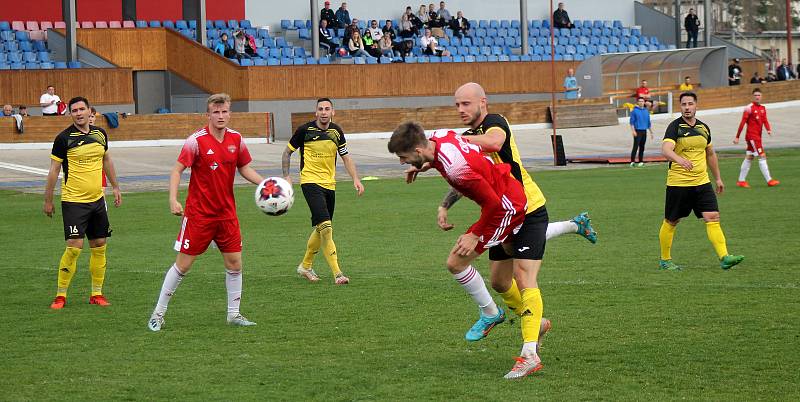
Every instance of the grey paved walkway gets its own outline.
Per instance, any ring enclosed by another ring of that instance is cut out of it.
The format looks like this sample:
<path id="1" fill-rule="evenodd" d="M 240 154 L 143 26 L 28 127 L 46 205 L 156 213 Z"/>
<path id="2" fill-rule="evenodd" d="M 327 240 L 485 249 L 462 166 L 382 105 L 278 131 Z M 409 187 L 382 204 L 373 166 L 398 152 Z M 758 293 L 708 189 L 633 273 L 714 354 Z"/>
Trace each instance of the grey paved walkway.
<path id="1" fill-rule="evenodd" d="M 131 148 L 114 148 L 112 138 L 112 155 L 123 185 L 123 191 L 139 191 L 166 188 L 169 174 L 179 151 L 179 146 Z M 629 154 L 631 145 L 630 129 L 627 125 L 608 127 L 558 130 L 563 137 L 567 157 L 590 156 L 623 156 Z M 19 189 L 32 192 L 41 192 L 44 185 L 44 175 L 49 166 L 49 150 L 0 150 L 0 189 Z M 386 151 L 387 139 L 366 139 L 351 135 L 348 139 L 350 151 L 357 163 L 362 176 L 374 175 L 384 177 L 401 176 L 402 168 L 395 157 Z M 764 145 L 767 150 L 779 147 L 800 147 L 800 104 L 767 109 L 773 127 L 774 137 L 764 135 Z M 549 137 L 551 129 L 515 129 L 516 140 L 526 166 L 534 170 L 549 169 L 566 169 L 552 167 L 552 155 Z M 735 145 L 731 143 L 740 119 L 741 111 L 699 117 L 712 128 L 712 137 L 717 148 L 722 150 L 743 149 L 743 145 Z M 250 145 L 250 151 L 254 158 L 254 167 L 265 175 L 280 175 L 280 157 L 285 147 L 285 141 L 273 144 L 260 144 Z M 663 132 L 670 120 L 654 121 L 655 141 L 648 140 L 646 148 L 648 154 L 658 154 Z M 570 164 L 565 168 L 570 169 L 593 167 L 598 165 Z M 338 177 L 343 180 L 348 178 L 340 163 Z M 298 155 L 294 155 L 292 170 L 296 173 L 298 166 Z M 22 166 L 23 171 L 13 169 L 9 164 Z M 25 166 L 46 171 L 29 171 Z"/>

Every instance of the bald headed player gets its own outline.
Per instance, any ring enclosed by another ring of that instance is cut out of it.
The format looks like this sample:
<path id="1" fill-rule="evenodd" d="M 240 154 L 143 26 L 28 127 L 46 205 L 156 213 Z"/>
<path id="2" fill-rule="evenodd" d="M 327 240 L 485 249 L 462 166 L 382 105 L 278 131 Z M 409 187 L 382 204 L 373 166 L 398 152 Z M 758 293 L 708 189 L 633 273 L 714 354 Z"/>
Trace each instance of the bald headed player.
<path id="1" fill-rule="evenodd" d="M 462 135 L 470 142 L 479 146 L 496 163 L 508 163 L 511 167 L 511 174 L 523 184 L 528 203 L 526 217 L 521 230 L 516 234 L 513 260 L 501 247 L 494 247 L 489 250 L 492 286 L 502 297 L 507 306 L 521 316 L 524 343 L 519 361 L 505 377 L 516 378 L 529 374 L 528 368 L 538 364 L 537 346 L 540 334 L 544 334 L 550 327 L 549 320 L 542 319 L 543 305 L 537 281 L 538 272 L 541 266 L 546 240 L 567 233 L 578 233 L 592 242 L 596 243 L 596 234 L 592 227 L 587 213 L 583 213 L 570 220 L 550 224 L 545 206 L 545 199 L 541 191 L 523 166 L 513 134 L 506 119 L 501 115 L 488 113 L 488 104 L 485 91 L 478 83 L 466 83 L 455 92 L 456 106 L 463 123 L 470 128 Z M 505 317 L 481 317 L 467 334 L 467 340 L 479 340 L 486 336 L 493 326 Z M 445 231 L 454 227 L 447 222 L 447 210 L 462 196 L 452 188 L 438 209 L 438 224 Z"/>

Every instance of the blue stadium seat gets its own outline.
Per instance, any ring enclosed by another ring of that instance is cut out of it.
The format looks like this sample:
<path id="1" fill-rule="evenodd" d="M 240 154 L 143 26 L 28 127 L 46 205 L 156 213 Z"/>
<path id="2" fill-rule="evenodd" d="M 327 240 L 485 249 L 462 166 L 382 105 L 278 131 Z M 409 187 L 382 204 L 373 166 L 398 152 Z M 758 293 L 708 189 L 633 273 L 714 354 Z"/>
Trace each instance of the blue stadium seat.
<path id="1" fill-rule="evenodd" d="M 510 24 L 511 25 L 509 20 L 501 20 L 499 23 L 500 28 L 506 28 L 506 29 L 510 28 Z"/>
<path id="2" fill-rule="evenodd" d="M 566 54 L 570 54 L 574 55 L 574 54 L 578 53 L 576 47 L 571 45 L 567 45 L 569 46 L 566 46 L 565 51 Z"/>
<path id="3" fill-rule="evenodd" d="M 166 28 L 171 29 L 175 29 L 176 27 L 172 20 L 166 20 L 164 21 L 163 22 L 163 27 Z"/>
<path id="4" fill-rule="evenodd" d="M 294 57 L 294 48 L 288 47 L 284 48 L 281 48 L 280 50 L 282 58 L 283 57 Z"/>
<path id="5" fill-rule="evenodd" d="M 648 46 L 648 51 L 657 51 L 659 50 L 659 46 L 657 45 L 652 44 Z"/>
<path id="6" fill-rule="evenodd" d="M 631 31 L 631 36 L 641 36 L 641 32 L 640 29 L 636 28 L 632 28 Z"/>
<path id="7" fill-rule="evenodd" d="M 136 28 L 147 28 L 148 26 L 147 21 L 141 20 L 137 20 L 135 24 L 136 26 Z"/>
<path id="8" fill-rule="evenodd" d="M 286 19 L 282 19 L 280 22 L 281 29 L 284 31 L 288 30 L 293 29 L 292 22 L 291 20 Z"/>
<path id="9" fill-rule="evenodd" d="M 24 42 L 18 42 L 19 50 L 23 52 L 28 52 L 33 51 L 33 46 L 32 42 L 26 41 Z"/>
<path id="10" fill-rule="evenodd" d="M 638 46 L 640 44 L 639 37 L 633 36 L 632 35 L 629 39 L 629 45 L 634 45 Z"/>
<path id="11" fill-rule="evenodd" d="M 532 61 L 532 55 L 528 54 L 524 55 L 521 55 L 520 57 L 520 61 L 524 62 L 528 62 Z"/>
<path id="12" fill-rule="evenodd" d="M 668 46 L 663 44 L 659 44 L 658 46 L 658 50 L 663 51 L 663 50 L 667 50 L 668 48 Z"/>
<path id="13" fill-rule="evenodd" d="M 498 56 L 503 54 L 503 48 L 499 46 L 495 46 L 490 49 L 492 49 L 491 52 L 492 55 L 496 55 Z"/>
<path id="14" fill-rule="evenodd" d="M 485 29 L 489 28 L 489 24 L 488 20 L 480 20 L 478 26 L 479 28 L 483 28 Z"/>
<path id="15" fill-rule="evenodd" d="M 0 31 L 11 31 L 11 26 L 9 22 L 7 21 L 0 21 Z"/>
<path id="16" fill-rule="evenodd" d="M 71 61 L 67 63 L 67 67 L 72 69 L 77 68 L 81 68 L 82 66 L 81 62 L 79 61 Z"/>
<path id="17" fill-rule="evenodd" d="M 232 29 L 236 29 L 240 28 L 238 20 L 228 20 L 227 23 L 227 27 Z"/>
<path id="18" fill-rule="evenodd" d="M 279 58 L 275 58 L 271 57 L 267 59 L 267 65 L 269 66 L 273 66 L 280 65 L 280 60 Z"/>
<path id="19" fill-rule="evenodd" d="M 280 36 L 279 36 L 275 38 L 276 40 L 276 46 L 282 48 L 284 48 L 289 47 L 289 46 L 284 37 Z"/>
<path id="20" fill-rule="evenodd" d="M 29 33 L 26 31 L 15 31 L 15 37 L 16 41 L 21 42 L 26 42 L 30 41 Z"/>
<path id="21" fill-rule="evenodd" d="M 608 53 L 608 47 L 605 45 L 599 45 L 598 44 L 597 49 L 598 54 L 603 54 Z"/>
<path id="22" fill-rule="evenodd" d="M 583 61 L 585 60 L 585 56 L 581 54 L 577 54 L 573 56 L 573 60 L 576 61 Z"/>
<path id="23" fill-rule="evenodd" d="M 430 63 L 439 63 L 442 61 L 440 56 L 429 56 L 428 60 L 429 60 Z"/>
<path id="24" fill-rule="evenodd" d="M 253 28 L 250 21 L 245 19 L 246 20 L 241 20 L 238 22 L 240 27 L 244 29 L 248 29 Z"/>
<path id="25" fill-rule="evenodd" d="M 310 65 L 315 65 L 319 64 L 317 60 L 313 57 L 311 56 L 307 56 L 305 59 L 305 64 Z"/>
<path id="26" fill-rule="evenodd" d="M 604 36 L 600 38 L 599 44 L 603 45 L 607 45 L 611 43 L 610 41 L 610 37 Z"/>
<path id="27" fill-rule="evenodd" d="M 267 66 L 267 60 L 263 58 L 259 57 L 253 59 L 253 64 L 256 66 Z"/>
<path id="28" fill-rule="evenodd" d="M 28 62 L 38 62 L 38 57 L 36 53 L 30 52 L 24 52 L 22 58 L 23 61 L 27 63 Z"/>
<path id="29" fill-rule="evenodd" d="M 466 55 L 468 56 L 464 56 L 464 62 L 476 62 L 476 56 L 472 55 Z"/>
<path id="30" fill-rule="evenodd" d="M 567 37 L 560 37 L 556 38 L 556 43 L 559 45 L 565 46 L 569 44 L 569 38 Z"/>
<path id="31" fill-rule="evenodd" d="M 261 58 L 263 58 L 265 59 L 269 57 L 269 50 L 262 47 L 256 50 L 256 54 Z"/>
<path id="32" fill-rule="evenodd" d="M 381 56 L 379 60 L 380 63 L 383 64 L 388 64 L 392 62 L 392 59 L 388 57 L 384 56 Z"/>
<path id="33" fill-rule="evenodd" d="M 499 21 L 497 20 L 490 20 L 489 23 L 489 27 L 492 28 L 498 29 L 500 26 Z"/>
<path id="34" fill-rule="evenodd" d="M 189 20 L 188 23 L 188 29 L 196 30 L 197 28 L 197 24 L 196 20 Z"/>
<path id="35" fill-rule="evenodd" d="M 608 52 L 611 53 L 618 53 L 619 51 L 617 45 L 612 44 L 608 46 Z"/>
<path id="36" fill-rule="evenodd" d="M 479 45 L 486 46 L 493 46 L 495 43 L 495 38 L 490 37 L 486 37 L 479 41 Z"/>
<path id="37" fill-rule="evenodd" d="M 365 58 L 366 64 L 378 64 L 378 59 L 374 57 L 367 57 Z"/>
<path id="38" fill-rule="evenodd" d="M 638 51 L 643 52 L 649 51 L 649 45 L 643 45 L 643 44 L 638 46 Z"/>
<path id="39" fill-rule="evenodd" d="M 611 36 L 613 33 L 611 29 L 606 27 L 602 29 L 602 35 L 600 36 Z"/>
<path id="40" fill-rule="evenodd" d="M 543 59 L 542 55 L 536 54 L 531 56 L 531 61 L 537 62 L 538 61 L 543 61 Z"/>
<path id="41" fill-rule="evenodd" d="M 284 57 L 280 58 L 280 65 L 293 65 L 293 58 L 289 57 Z"/>
<path id="42" fill-rule="evenodd" d="M 417 58 L 413 56 L 409 56 L 405 58 L 405 63 L 417 63 Z"/>
<path id="43" fill-rule="evenodd" d="M 580 44 L 580 37 L 571 36 L 570 38 L 569 36 L 568 44 L 574 46 Z"/>
<path id="44" fill-rule="evenodd" d="M 213 22 L 213 26 L 218 29 L 224 29 L 231 28 L 233 27 L 228 27 L 225 21 L 223 20 L 214 20 Z"/>
<path id="45" fill-rule="evenodd" d="M 614 20 L 612 24 L 613 27 L 616 28 L 622 29 L 623 27 L 622 21 L 620 20 Z"/>
<path id="46" fill-rule="evenodd" d="M 439 45 L 445 47 L 450 46 L 450 41 L 446 37 L 444 38 L 439 39 Z"/>
<path id="47" fill-rule="evenodd" d="M 176 20 L 175 23 L 175 28 L 179 29 L 177 30 L 189 29 L 189 26 L 186 20 Z"/>
<path id="48" fill-rule="evenodd" d="M 488 29 L 487 30 L 487 37 L 494 37 L 498 36 L 498 30 L 495 28 L 490 28 Z"/>
<path id="49" fill-rule="evenodd" d="M 648 37 L 644 36 L 640 38 L 639 39 L 639 44 L 642 45 L 650 45 L 650 41 Z"/>
<path id="50" fill-rule="evenodd" d="M 318 59 L 318 64 L 323 65 L 331 64 L 330 63 L 330 59 L 326 56 L 321 56 L 319 60 Z"/>
<path id="51" fill-rule="evenodd" d="M 506 37 L 504 36 L 509 36 L 507 28 L 499 28 L 497 31 L 497 35 L 495 36 Z"/>
<path id="52" fill-rule="evenodd" d="M 556 54 L 562 54 L 566 53 L 566 48 L 564 45 L 560 45 L 560 44 L 555 47 Z"/>
<path id="53" fill-rule="evenodd" d="M 257 34 L 256 36 L 263 39 L 270 38 L 269 31 L 266 29 L 259 29 L 257 30 Z"/>
<path id="54" fill-rule="evenodd" d="M 467 37 L 463 37 L 461 40 L 461 44 L 462 46 L 466 46 L 468 47 L 473 46 L 473 42 L 471 38 Z"/>
<path id="55" fill-rule="evenodd" d="M 53 61 L 54 67 L 54 68 L 59 69 L 64 69 L 68 68 L 67 63 L 62 61 L 55 61 L 54 63 Z"/>
<path id="56" fill-rule="evenodd" d="M 293 23 L 292 26 L 288 29 L 292 30 L 296 30 L 298 29 L 305 28 L 306 27 L 306 23 L 304 20 L 296 19 L 292 21 L 294 22 Z"/>
<path id="57" fill-rule="evenodd" d="M 619 37 L 611 37 L 610 40 L 610 44 L 619 46 L 621 43 L 621 41 Z"/>
<path id="58" fill-rule="evenodd" d="M 272 48 L 277 48 L 274 38 L 263 38 L 262 41 L 263 47 Z"/>
<path id="59" fill-rule="evenodd" d="M 477 37 L 485 37 L 487 36 L 486 29 L 484 28 L 479 28 L 474 30 L 474 36 Z"/>
<path id="60" fill-rule="evenodd" d="M 518 20 L 512 20 L 510 23 L 510 27 L 518 30 L 521 28 L 520 21 Z"/>
<path id="61" fill-rule="evenodd" d="M 15 51 L 13 52 L 8 53 L 7 59 L 9 63 L 21 63 L 22 61 L 22 55 L 18 52 Z"/>
<path id="62" fill-rule="evenodd" d="M 622 28 L 622 36 L 631 36 L 631 32 L 629 28 Z"/>
<path id="63" fill-rule="evenodd" d="M 481 54 L 482 55 L 475 56 L 476 63 L 477 62 L 484 62 L 488 61 L 488 56 Z"/>
<path id="64" fill-rule="evenodd" d="M 306 58 L 304 57 L 293 57 L 293 61 L 294 65 L 305 65 L 306 63 Z"/>
<path id="65" fill-rule="evenodd" d="M 44 62 L 40 64 L 40 68 L 43 69 L 53 69 L 54 67 L 53 63 L 49 62 Z"/>
<path id="66" fill-rule="evenodd" d="M 638 52 L 638 46 L 634 45 L 629 45 L 627 48 L 627 52 Z"/>
<path id="67" fill-rule="evenodd" d="M 306 29 L 307 28 L 301 28 L 303 29 L 299 29 L 298 34 L 300 39 L 309 40 L 311 40 L 312 39 L 310 30 Z"/>
<path id="68" fill-rule="evenodd" d="M 585 54 L 596 55 L 599 53 L 598 49 L 598 45 L 589 45 L 588 47 L 587 45 L 587 50 L 584 52 Z"/>
<path id="69" fill-rule="evenodd" d="M 520 33 L 519 29 L 515 28 L 509 28 L 508 31 L 507 36 L 514 37 L 520 37 Z"/>
<path id="70" fill-rule="evenodd" d="M 511 61 L 510 58 L 510 56 L 506 55 L 501 55 L 499 56 L 498 57 L 498 61 L 503 62 L 507 62 Z M 518 57 L 520 56 L 515 56 Z"/>
<path id="71" fill-rule="evenodd" d="M 353 57 L 353 63 L 356 64 L 366 64 L 364 57 Z"/>
<path id="72" fill-rule="evenodd" d="M 499 61 L 499 56 L 495 55 L 491 55 L 487 56 L 487 61 L 491 62 L 495 62 Z"/>
<path id="73" fill-rule="evenodd" d="M 161 21 L 157 20 L 151 20 L 149 23 L 149 27 L 154 28 L 158 28 L 162 26 L 162 25 Z"/>
<path id="74" fill-rule="evenodd" d="M 563 61 L 574 61 L 574 59 L 573 55 L 569 54 L 564 54 L 566 55 L 561 55 Z"/>
<path id="75" fill-rule="evenodd" d="M 541 26 L 548 29 L 550 28 L 550 24 L 549 20 L 542 20 L 542 22 Z"/>
<path id="76" fill-rule="evenodd" d="M 24 64 L 20 63 L 10 63 L 10 69 L 15 70 L 20 70 L 24 69 Z"/>
<path id="77" fill-rule="evenodd" d="M 452 56 L 452 61 L 455 62 L 460 63 L 465 61 L 465 56 L 461 55 L 456 55 Z"/>
<path id="78" fill-rule="evenodd" d="M 254 64 L 253 60 L 248 58 L 243 58 L 239 60 L 239 65 L 245 67 L 249 66 L 253 66 Z"/>

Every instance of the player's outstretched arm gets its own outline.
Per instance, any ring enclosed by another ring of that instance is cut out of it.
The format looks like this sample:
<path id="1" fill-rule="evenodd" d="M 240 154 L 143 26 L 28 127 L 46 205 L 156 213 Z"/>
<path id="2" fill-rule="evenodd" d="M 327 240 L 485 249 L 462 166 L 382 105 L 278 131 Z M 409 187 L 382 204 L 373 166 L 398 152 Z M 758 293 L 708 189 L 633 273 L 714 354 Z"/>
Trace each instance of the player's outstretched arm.
<path id="1" fill-rule="evenodd" d="M 480 146 L 482 152 L 491 153 L 500 151 L 506 139 L 506 133 L 500 127 L 490 127 L 484 135 L 469 136 L 461 137 L 471 144 L 474 144 Z"/>
<path id="2" fill-rule="evenodd" d="M 256 185 L 258 185 L 265 179 L 248 164 L 238 168 L 239 173 L 247 180 Z"/>
<path id="3" fill-rule="evenodd" d="M 62 167 L 62 163 L 51 159 L 51 165 L 48 173 L 44 195 L 44 200 L 43 211 L 48 217 L 52 217 L 54 210 L 53 198 L 55 184 Z"/>
<path id="4" fill-rule="evenodd" d="M 359 196 L 364 193 L 364 187 L 359 178 L 356 167 L 355 163 L 352 158 L 348 155 L 343 155 L 342 160 L 346 170 L 353 180 L 356 191 Z"/>
<path id="5" fill-rule="evenodd" d="M 293 151 L 287 146 L 282 155 L 282 172 L 284 179 L 288 181 L 291 185 L 292 181 L 289 172 L 291 157 Z"/>
<path id="6" fill-rule="evenodd" d="M 170 174 L 169 191 L 169 200 L 171 213 L 174 215 L 181 216 L 183 215 L 183 208 L 181 204 L 178 200 L 178 189 L 180 182 L 181 174 L 187 168 L 182 163 L 176 162 Z"/>
<path id="7" fill-rule="evenodd" d="M 116 174 L 115 167 L 111 158 L 109 151 L 106 151 L 103 160 L 103 169 L 107 178 L 111 185 L 114 197 L 114 203 L 115 207 L 119 207 L 121 205 L 122 201 L 121 191 L 117 179 Z"/>
<path id="8" fill-rule="evenodd" d="M 707 164 L 709 168 L 714 176 L 716 180 L 716 190 L 717 194 L 722 194 L 724 190 L 724 184 L 720 174 L 717 155 L 713 148 L 713 147 L 710 143 L 706 148 L 706 158 Z"/>

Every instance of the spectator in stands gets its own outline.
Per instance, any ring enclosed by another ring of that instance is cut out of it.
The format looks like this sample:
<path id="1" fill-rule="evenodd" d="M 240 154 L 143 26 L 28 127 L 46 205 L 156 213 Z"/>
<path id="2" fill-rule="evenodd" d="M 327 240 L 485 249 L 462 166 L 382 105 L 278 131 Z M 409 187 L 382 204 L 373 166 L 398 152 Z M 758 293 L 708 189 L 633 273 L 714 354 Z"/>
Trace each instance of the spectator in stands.
<path id="1" fill-rule="evenodd" d="M 740 85 L 741 81 L 742 71 L 741 67 L 739 64 L 741 59 L 735 58 L 732 64 L 728 68 L 728 77 L 730 86 Z"/>
<path id="2" fill-rule="evenodd" d="M 395 53 L 394 48 L 395 46 L 390 36 L 385 34 L 380 41 L 380 47 L 381 55 L 387 57 L 391 58 L 395 57 Z"/>
<path id="3" fill-rule="evenodd" d="M 750 81 L 751 84 L 762 84 L 767 82 L 768 81 L 764 78 L 760 76 L 758 71 L 755 71 Z"/>
<path id="4" fill-rule="evenodd" d="M 419 9 L 416 15 L 416 16 L 420 21 L 424 27 L 428 27 L 429 19 L 430 21 L 430 16 L 426 7 L 423 3 Z M 421 29 L 423 28 L 418 28 Z"/>
<path id="5" fill-rule="evenodd" d="M 800 64 L 798 64 L 797 66 L 796 73 L 797 71 L 797 76 L 800 77 Z"/>
<path id="6" fill-rule="evenodd" d="M 335 15 L 337 22 L 335 28 L 341 28 L 348 27 L 351 23 L 351 19 L 349 13 L 347 9 L 347 3 L 343 2 L 340 7 L 336 12 Z"/>
<path id="7" fill-rule="evenodd" d="M 685 18 L 684 23 L 684 27 L 687 33 L 687 37 L 686 48 L 697 48 L 697 41 L 700 24 L 699 18 L 697 16 L 693 8 L 689 8 L 689 12 Z"/>
<path id="8" fill-rule="evenodd" d="M 449 23 L 450 27 L 453 31 L 453 35 L 460 38 L 465 35 L 469 35 L 470 24 L 468 19 L 464 18 L 462 11 L 457 11 L 457 16 L 452 18 Z"/>
<path id="9" fill-rule="evenodd" d="M 385 22 L 385 24 L 382 28 L 382 32 L 383 36 L 387 36 L 388 35 L 390 37 L 391 41 L 395 41 L 397 36 L 397 33 L 395 28 L 394 28 L 392 20 L 388 19 Z"/>
<path id="10" fill-rule="evenodd" d="M 7 104 L 3 106 L 2 111 L 2 116 L 5 117 L 9 117 L 15 114 L 12 106 L 13 105 Z"/>
<path id="11" fill-rule="evenodd" d="M 365 34 L 368 30 L 371 34 L 372 39 L 376 42 L 376 43 L 380 41 L 380 40 L 383 36 L 383 30 L 379 26 L 377 20 L 372 20 L 369 27 L 365 30 Z"/>
<path id="12" fill-rule="evenodd" d="M 553 14 L 553 22 L 555 28 L 568 28 L 570 29 L 574 27 L 574 25 L 571 21 L 567 12 L 564 8 L 564 2 L 558 4 L 558 8 Z"/>
<path id="13" fill-rule="evenodd" d="M 337 47 L 337 44 L 333 41 L 331 32 L 328 28 L 328 21 L 321 18 L 319 28 L 319 39 L 320 47 L 325 49 L 329 55 L 333 53 L 335 48 Z"/>
<path id="14" fill-rule="evenodd" d="M 54 87 L 52 85 L 47 87 L 47 89 L 45 93 L 41 95 L 40 100 L 40 105 L 42 108 L 42 112 L 43 116 L 58 116 L 58 104 L 61 100 L 55 93 Z"/>
<path id="15" fill-rule="evenodd" d="M 414 34 L 417 35 L 424 26 L 424 22 L 415 14 L 412 11 L 411 7 L 407 6 L 405 14 L 408 18 L 408 20 L 414 28 Z"/>
<path id="16" fill-rule="evenodd" d="M 409 16 L 407 14 L 403 14 L 401 18 L 400 26 L 400 30 L 399 34 L 401 38 L 410 38 L 414 36 L 418 32 L 416 26 L 409 20 Z M 413 14 L 410 15 L 415 18 L 417 17 Z"/>
<path id="17" fill-rule="evenodd" d="M 27 110 L 27 106 L 23 105 L 19 105 L 18 110 L 18 114 L 24 117 L 28 117 L 29 115 L 28 111 Z"/>
<path id="18" fill-rule="evenodd" d="M 345 44 L 349 41 L 353 34 L 353 32 L 355 32 L 359 31 L 359 29 L 357 25 L 359 19 L 355 18 L 354 17 L 351 21 L 350 25 L 349 25 L 345 28 L 344 35 L 342 41 L 343 44 Z"/>
<path id="19" fill-rule="evenodd" d="M 246 49 L 248 40 L 247 39 L 244 32 L 242 30 L 238 30 L 234 32 L 234 46 L 235 56 L 237 60 L 248 59 L 252 57 L 247 53 Z"/>
<path id="20" fill-rule="evenodd" d="M 438 40 L 431 33 L 431 29 L 426 29 L 424 36 L 420 38 L 420 43 L 424 54 L 435 56 L 448 56 L 450 55 L 449 51 L 438 48 Z"/>
<path id="21" fill-rule="evenodd" d="M 433 3 L 430 3 L 428 7 L 428 28 L 440 28 L 443 26 L 443 22 L 439 20 L 438 13 Z"/>
<path id="22" fill-rule="evenodd" d="M 651 98 L 647 80 L 642 80 L 641 82 L 641 86 L 635 90 L 634 98 L 639 99 L 637 98 L 641 97 L 646 100 L 650 100 Z"/>
<path id="23" fill-rule="evenodd" d="M 452 17 L 450 13 L 445 7 L 445 3 L 444 1 L 440 1 L 439 6 L 440 6 L 438 11 L 437 12 L 438 20 L 442 22 L 442 23 L 446 23 L 450 21 Z"/>
<path id="24" fill-rule="evenodd" d="M 693 89 L 693 85 L 691 84 L 691 80 L 690 76 L 686 76 L 683 83 L 679 86 L 679 90 L 683 92 L 692 91 Z"/>
<path id="25" fill-rule="evenodd" d="M 368 29 L 366 29 L 362 38 L 363 45 L 364 43 L 364 48 L 370 56 L 378 58 L 381 54 L 380 44 L 372 38 L 372 31 Z"/>
<path id="26" fill-rule="evenodd" d="M 635 160 L 638 150 L 638 167 L 644 166 L 643 157 L 647 136 L 649 130 L 651 141 L 653 137 L 653 133 L 649 109 L 644 98 L 640 97 L 637 100 L 637 104 L 631 112 L 629 122 L 632 130 L 633 142 L 633 146 L 630 157 L 630 167 L 637 167 Z"/>
<path id="27" fill-rule="evenodd" d="M 245 51 L 249 56 L 253 57 L 256 57 L 256 53 L 257 47 L 255 40 L 255 37 L 244 32 L 244 37 L 245 35 L 246 41 Z"/>
<path id="28" fill-rule="evenodd" d="M 568 70 L 568 74 L 564 81 L 563 85 L 565 92 L 565 99 L 578 99 L 579 97 L 580 88 L 578 85 L 577 80 L 574 74 L 574 69 L 570 68 Z"/>
<path id="29" fill-rule="evenodd" d="M 777 80 L 777 78 L 774 72 L 771 71 L 767 73 L 766 82 L 776 82 Z"/>
<path id="30" fill-rule="evenodd" d="M 227 33 L 222 33 L 217 44 L 215 45 L 214 50 L 217 53 L 227 58 L 232 58 L 235 56 L 235 52 L 229 42 Z"/>
<path id="31" fill-rule="evenodd" d="M 355 29 L 347 43 L 348 43 L 348 49 L 351 56 L 368 57 L 372 56 L 365 50 L 365 46 L 358 29 Z"/>
<path id="32" fill-rule="evenodd" d="M 336 26 L 336 17 L 334 11 L 330 7 L 330 1 L 324 1 L 324 7 L 320 13 L 320 20 L 326 20 L 329 26 Z"/>
<path id="33" fill-rule="evenodd" d="M 781 64 L 776 68 L 776 75 L 778 81 L 783 81 L 797 78 L 791 68 L 787 63 L 785 58 L 781 60 Z"/>

